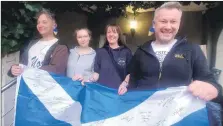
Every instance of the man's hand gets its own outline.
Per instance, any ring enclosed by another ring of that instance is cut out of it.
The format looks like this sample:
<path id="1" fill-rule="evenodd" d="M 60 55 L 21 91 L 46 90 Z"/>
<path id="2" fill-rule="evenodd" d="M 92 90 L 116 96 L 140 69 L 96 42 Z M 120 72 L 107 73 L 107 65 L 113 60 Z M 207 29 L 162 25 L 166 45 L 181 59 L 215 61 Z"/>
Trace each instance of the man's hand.
<path id="1" fill-rule="evenodd" d="M 189 90 L 193 95 L 202 99 L 206 101 L 209 101 L 217 97 L 218 95 L 218 91 L 213 85 L 206 82 L 200 81 L 196 81 L 198 80 L 194 81 L 189 85 Z"/>

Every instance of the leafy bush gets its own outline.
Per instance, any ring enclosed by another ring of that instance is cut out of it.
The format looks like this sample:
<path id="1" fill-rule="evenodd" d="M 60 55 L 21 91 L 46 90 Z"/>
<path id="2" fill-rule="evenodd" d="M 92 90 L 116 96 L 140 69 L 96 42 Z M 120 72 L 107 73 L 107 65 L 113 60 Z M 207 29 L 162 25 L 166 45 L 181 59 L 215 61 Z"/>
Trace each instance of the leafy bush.
<path id="1" fill-rule="evenodd" d="M 35 15 L 42 7 L 41 3 L 29 2 L 8 2 L 4 1 L 6 2 L 2 2 L 2 16 L 1 35 L 1 53 L 3 58 L 6 54 L 12 53 L 17 51 L 24 45 L 25 41 L 32 37 L 34 33 L 36 28 L 36 24 Z"/>
<path id="2" fill-rule="evenodd" d="M 133 5 L 133 11 L 136 12 L 138 8 L 149 9 L 147 8 L 157 7 L 164 3 L 163 1 L 153 2 L 155 1 L 142 1 L 144 2 L 136 1 L 115 1 L 117 2 L 112 1 L 102 2 L 104 1 L 98 2 L 77 2 L 73 1 L 47 2 L 26 2 L 22 1 L 18 2 L 14 2 L 2 1 L 2 13 L 1 40 L 2 58 L 7 54 L 17 51 L 22 47 L 29 38 L 32 38 L 36 30 L 36 20 L 34 19 L 35 15 L 43 6 L 49 9 L 53 10 L 53 12 L 62 13 L 68 11 L 75 11 L 79 13 L 83 12 L 90 18 L 89 22 L 96 22 L 103 21 L 101 17 L 105 18 L 111 16 L 117 17 L 121 15 L 127 17 L 125 10 L 126 6 Z M 206 6 L 209 8 L 215 6 L 216 2 L 212 2 L 208 1 L 209 2 L 193 2 L 198 5 L 202 3 L 207 4 Z M 185 1 L 180 3 L 183 5 L 188 5 L 192 2 L 188 1 Z M 96 6 L 97 9 L 92 9 L 92 6 Z M 87 8 L 88 11 L 84 10 Z"/>

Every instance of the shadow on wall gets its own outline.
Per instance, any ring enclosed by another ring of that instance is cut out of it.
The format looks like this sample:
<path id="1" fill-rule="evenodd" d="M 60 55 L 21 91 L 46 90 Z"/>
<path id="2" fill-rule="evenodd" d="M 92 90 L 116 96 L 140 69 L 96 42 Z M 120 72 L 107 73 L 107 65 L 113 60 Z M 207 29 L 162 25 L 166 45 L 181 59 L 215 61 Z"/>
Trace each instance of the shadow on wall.
<path id="1" fill-rule="evenodd" d="M 77 43 L 77 41 L 74 37 L 73 35 L 76 28 L 87 27 L 87 19 L 88 19 L 86 15 L 74 12 L 66 12 L 64 13 L 59 13 L 55 14 L 57 15 L 58 33 L 58 36 L 61 41 L 61 43 L 66 44 L 69 48 L 73 48 Z"/>
<path id="2" fill-rule="evenodd" d="M 202 27 L 203 23 L 202 18 L 202 12 L 184 12 L 183 15 L 181 22 L 181 27 L 180 27 L 178 35 L 181 36 L 186 36 L 189 41 L 193 43 L 202 44 Z"/>

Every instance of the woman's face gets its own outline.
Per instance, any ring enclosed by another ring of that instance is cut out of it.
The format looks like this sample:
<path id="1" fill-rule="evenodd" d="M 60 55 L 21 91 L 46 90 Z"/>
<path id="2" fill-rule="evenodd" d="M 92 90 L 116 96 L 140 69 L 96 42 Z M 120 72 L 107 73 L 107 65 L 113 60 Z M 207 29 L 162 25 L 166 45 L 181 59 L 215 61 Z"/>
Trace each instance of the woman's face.
<path id="1" fill-rule="evenodd" d="M 54 20 L 52 20 L 49 16 L 45 14 L 41 14 L 38 19 L 37 22 L 37 29 L 40 34 L 40 35 L 45 36 L 51 34 L 53 34 L 53 30 L 55 26 L 56 25 Z"/>
<path id="2" fill-rule="evenodd" d="M 82 30 L 78 30 L 76 34 L 77 34 L 77 38 L 78 44 L 82 47 L 88 47 L 89 46 L 90 38 L 88 31 L 84 29 L 80 29 Z"/>
<path id="3" fill-rule="evenodd" d="M 109 43 L 110 44 L 118 43 L 119 34 L 118 33 L 116 29 L 116 27 L 109 26 L 107 29 L 106 36 L 107 40 Z"/>

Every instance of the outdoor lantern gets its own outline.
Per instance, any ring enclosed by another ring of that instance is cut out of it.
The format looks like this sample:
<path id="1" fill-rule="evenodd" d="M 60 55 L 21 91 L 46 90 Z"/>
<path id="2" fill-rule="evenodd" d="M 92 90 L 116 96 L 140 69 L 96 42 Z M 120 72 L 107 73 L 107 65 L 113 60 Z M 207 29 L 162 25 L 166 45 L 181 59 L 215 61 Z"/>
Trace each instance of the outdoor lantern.
<path id="1" fill-rule="evenodd" d="M 130 20 L 130 27 L 131 35 L 134 36 L 137 25 L 137 21 L 136 20 L 132 20 L 131 22 Z"/>

